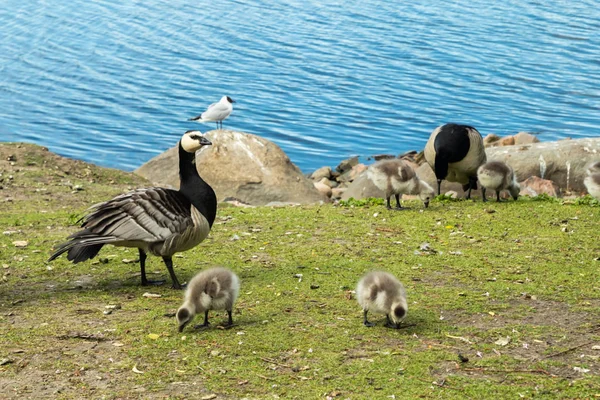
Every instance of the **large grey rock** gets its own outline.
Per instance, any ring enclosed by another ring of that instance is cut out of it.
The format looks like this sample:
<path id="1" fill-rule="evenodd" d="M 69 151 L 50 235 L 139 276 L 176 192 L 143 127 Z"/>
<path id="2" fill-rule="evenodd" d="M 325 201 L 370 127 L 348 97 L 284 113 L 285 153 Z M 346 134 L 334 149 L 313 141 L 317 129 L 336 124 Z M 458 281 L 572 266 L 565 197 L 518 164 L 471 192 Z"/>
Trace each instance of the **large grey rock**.
<path id="1" fill-rule="evenodd" d="M 585 191 L 584 182 L 586 165 L 600 157 L 600 138 L 584 138 L 586 139 L 567 140 L 500 147 L 495 147 L 486 149 L 488 161 L 495 160 L 504 161 L 514 169 L 518 181 L 523 181 L 532 176 L 553 181 L 561 190 L 581 192 Z"/>
<path id="2" fill-rule="evenodd" d="M 208 131 L 205 136 L 214 144 L 201 149 L 196 155 L 196 164 L 200 174 L 214 189 L 219 201 L 228 198 L 235 198 L 252 205 L 263 205 L 273 202 L 295 203 L 306 204 L 327 200 L 290 160 L 288 156 L 274 143 L 255 135 L 228 130 Z M 178 187 L 179 183 L 178 171 L 177 148 L 174 147 L 147 162 L 134 172 L 158 185 Z"/>
<path id="3" fill-rule="evenodd" d="M 351 198 L 357 199 L 368 198 L 368 197 L 383 198 L 385 197 L 385 193 L 375 186 L 371 179 L 369 179 L 367 175 L 367 171 L 365 170 L 355 178 L 342 195 L 341 198 L 343 200 L 347 200 Z"/>

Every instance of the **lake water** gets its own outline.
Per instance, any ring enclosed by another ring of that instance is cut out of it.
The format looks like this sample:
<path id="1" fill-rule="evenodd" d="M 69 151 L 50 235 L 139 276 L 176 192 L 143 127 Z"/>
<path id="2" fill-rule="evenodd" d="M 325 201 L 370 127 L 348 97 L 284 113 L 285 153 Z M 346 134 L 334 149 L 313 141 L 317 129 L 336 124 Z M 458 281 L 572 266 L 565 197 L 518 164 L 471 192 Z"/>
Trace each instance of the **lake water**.
<path id="1" fill-rule="evenodd" d="M 422 149 L 433 128 L 448 121 L 472 124 L 482 133 L 513 134 L 523 130 L 537 132 L 541 140 L 600 136 L 600 7 L 596 0 L 561 1 L 417 0 L 410 2 L 374 1 L 179 1 L 1 0 L 0 11 L 0 141 L 30 141 L 47 147 L 59 154 L 125 170 L 132 170 L 176 143 L 182 133 L 189 129 L 211 130 L 215 124 L 202 125 L 186 121 L 226 94 L 237 101 L 232 115 L 223 127 L 260 135 L 278 144 L 305 173 L 324 165 L 336 166 L 343 158 Z"/>

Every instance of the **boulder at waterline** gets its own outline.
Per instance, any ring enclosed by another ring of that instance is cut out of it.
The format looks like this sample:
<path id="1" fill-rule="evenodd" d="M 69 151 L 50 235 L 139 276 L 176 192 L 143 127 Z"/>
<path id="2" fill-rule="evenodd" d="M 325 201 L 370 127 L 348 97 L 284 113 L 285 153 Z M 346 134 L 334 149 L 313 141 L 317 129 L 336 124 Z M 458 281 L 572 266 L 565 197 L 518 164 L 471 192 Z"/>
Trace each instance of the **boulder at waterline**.
<path id="1" fill-rule="evenodd" d="M 252 205 L 264 205 L 274 201 L 305 204 L 327 201 L 327 198 L 319 193 L 311 181 L 304 176 L 297 166 L 292 163 L 287 155 L 275 143 L 256 135 L 228 130 L 214 130 L 206 133 L 207 138 L 214 144 L 208 146 L 196 155 L 196 164 L 200 174 L 214 189 L 219 201 L 229 197 L 235 198 Z M 143 176 L 157 185 L 177 187 L 179 180 L 176 161 L 177 153 L 176 148 L 171 148 L 147 162 L 135 171 L 139 175 Z"/>

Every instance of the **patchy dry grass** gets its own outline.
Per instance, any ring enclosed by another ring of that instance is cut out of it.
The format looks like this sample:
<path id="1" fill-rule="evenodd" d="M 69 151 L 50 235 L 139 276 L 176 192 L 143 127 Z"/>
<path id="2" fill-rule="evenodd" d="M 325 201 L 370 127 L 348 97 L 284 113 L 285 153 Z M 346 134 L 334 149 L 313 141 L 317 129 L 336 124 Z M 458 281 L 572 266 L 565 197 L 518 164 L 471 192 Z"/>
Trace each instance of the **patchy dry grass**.
<path id="1" fill-rule="evenodd" d="M 199 332 L 189 328 L 179 335 L 173 315 L 184 295 L 168 287 L 140 287 L 138 264 L 123 262 L 137 258 L 135 249 L 105 247 L 96 261 L 74 265 L 61 258 L 49 265 L 46 261 L 52 247 L 76 229 L 74 223 L 87 206 L 145 182 L 132 175 L 60 159 L 35 147 L 2 145 L 0 149 L 1 192 L 0 215 L 0 265 L 0 393 L 9 398 L 110 398 L 263 398 L 445 398 L 588 398 L 600 395 L 600 260 L 598 233 L 600 209 L 590 198 L 568 202 L 526 199 L 499 204 L 439 199 L 425 211 L 415 202 L 409 211 L 388 211 L 377 201 L 359 202 L 355 205 L 272 208 L 221 208 L 210 236 L 204 243 L 174 259 L 179 280 L 189 280 L 197 271 L 217 264 L 232 268 L 242 279 L 242 291 L 234 311 L 234 328 L 225 331 L 217 326 L 227 315 L 211 313 L 212 328 Z M 404 281 L 410 299 L 405 329 L 384 329 L 382 318 L 370 317 L 378 326 L 369 329 L 362 325 L 362 313 L 351 292 L 360 276 L 370 269 L 386 269 Z M 165 280 L 169 277 L 160 259 L 151 257 L 148 270 Z M 158 298 L 143 297 L 146 292 L 160 294 Z M 15 154 L 14 166 L 6 159 Z M 26 240 L 24 248 L 14 245 Z"/>

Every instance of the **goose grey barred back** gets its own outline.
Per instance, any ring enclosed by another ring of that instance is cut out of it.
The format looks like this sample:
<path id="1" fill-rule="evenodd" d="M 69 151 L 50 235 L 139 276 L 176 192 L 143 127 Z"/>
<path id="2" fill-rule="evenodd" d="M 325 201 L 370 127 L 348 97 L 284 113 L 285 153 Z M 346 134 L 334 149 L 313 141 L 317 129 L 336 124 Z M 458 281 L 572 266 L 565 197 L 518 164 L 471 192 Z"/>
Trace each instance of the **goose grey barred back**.
<path id="1" fill-rule="evenodd" d="M 172 280 L 173 288 L 182 288 L 173 270 L 172 256 L 176 253 L 188 250 L 202 242 L 208 235 L 216 217 L 217 203 L 215 192 L 199 175 L 195 163 L 195 152 L 203 147 L 212 144 L 198 131 L 187 131 L 178 143 L 180 190 L 153 187 L 136 190 L 92 206 L 82 220 L 81 230 L 69 236 L 68 241 L 58 246 L 48 261 L 52 261 L 66 251 L 68 260 L 77 263 L 85 261 L 96 256 L 104 245 L 109 244 L 126 247 L 138 247 L 142 286 L 153 282 L 147 280 L 145 269 L 147 253 L 162 257 Z"/>
<path id="2" fill-rule="evenodd" d="M 440 193 L 442 180 L 461 183 L 467 193 L 466 198 L 470 199 L 472 189 L 477 189 L 477 168 L 486 162 L 486 154 L 481 134 L 474 127 L 450 123 L 438 127 L 432 133 L 425 147 L 424 152 L 425 159 L 434 171 L 437 179 L 438 187 L 438 196 Z"/>
<path id="3" fill-rule="evenodd" d="M 600 201 L 600 161 L 596 161 L 588 166 L 586 171 L 586 175 L 587 175 L 584 179 L 584 184 L 589 194 Z"/>
<path id="4" fill-rule="evenodd" d="M 216 122 L 217 125 L 217 129 L 219 129 L 219 123 L 222 129 L 222 121 L 230 116 L 233 110 L 233 106 L 232 104 L 236 102 L 228 96 L 223 96 L 220 101 L 209 105 L 207 109 L 201 114 L 188 120 L 190 121 L 205 122 Z"/>
<path id="5" fill-rule="evenodd" d="M 232 308 L 238 296 L 240 287 L 240 283 L 239 279 L 235 273 L 228 269 L 220 267 L 217 267 L 202 271 L 192 278 L 188 285 L 183 303 L 176 313 L 176 317 L 179 328 L 179 332 L 182 332 L 186 325 L 192 321 L 197 314 L 204 313 L 204 323 L 199 327 L 205 327 L 209 326 L 208 317 L 209 310 L 226 310 L 228 314 L 228 319 L 227 326 L 233 325 L 232 314 Z"/>
<path id="6" fill-rule="evenodd" d="M 396 209 L 404 209 L 401 205 L 400 200 L 403 194 L 416 194 L 423 202 L 425 207 L 428 207 L 430 199 L 434 197 L 434 191 L 428 183 L 419 179 L 412 167 L 401 159 L 385 159 L 377 162 L 370 166 L 367 171 L 367 175 L 379 189 L 385 193 L 387 204 L 387 208 L 391 209 L 390 199 L 393 194 L 396 200 Z"/>
<path id="7" fill-rule="evenodd" d="M 477 173 L 478 179 L 482 187 L 482 193 L 483 201 L 487 201 L 486 194 L 486 189 L 494 190 L 496 193 L 497 202 L 500 202 L 500 192 L 507 189 L 515 201 L 517 199 L 520 192 L 520 186 L 516 179 L 513 169 L 505 163 L 500 161 L 490 161 L 480 166 Z"/>
<path id="8" fill-rule="evenodd" d="M 593 174 L 600 173 L 600 161 L 596 161 L 589 164 L 586 169 L 586 175 L 588 175 L 588 176 Z"/>
<path id="9" fill-rule="evenodd" d="M 366 314 L 370 311 L 386 315 L 386 322 L 385 326 L 398 329 L 402 321 L 406 316 L 408 309 L 405 289 L 401 282 L 394 276 L 389 273 L 381 271 L 371 271 L 362 277 L 357 284 L 356 293 L 357 300 L 363 310 L 363 321 L 364 325 L 369 327 L 374 326 L 374 323 L 369 322 Z"/>

